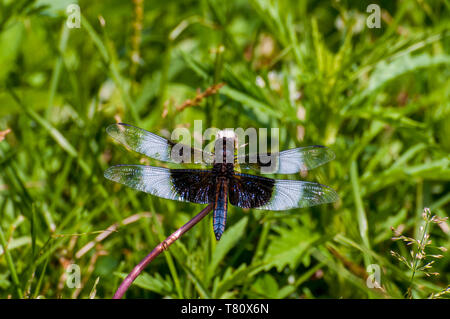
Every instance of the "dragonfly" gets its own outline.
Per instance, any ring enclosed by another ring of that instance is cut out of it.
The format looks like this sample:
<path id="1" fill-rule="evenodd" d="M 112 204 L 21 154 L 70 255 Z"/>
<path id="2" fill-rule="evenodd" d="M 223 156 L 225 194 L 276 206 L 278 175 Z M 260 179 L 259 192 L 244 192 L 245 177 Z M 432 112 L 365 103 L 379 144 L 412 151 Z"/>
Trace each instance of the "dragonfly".
<path id="1" fill-rule="evenodd" d="M 268 178 L 263 176 L 241 173 L 242 170 L 262 170 L 269 166 L 273 167 L 271 174 L 293 174 L 313 169 L 334 159 L 335 155 L 331 149 L 319 145 L 296 148 L 274 153 L 236 156 L 237 138 L 232 130 L 222 130 L 217 133 L 213 151 L 209 152 L 178 143 L 137 127 L 124 123 L 110 124 L 106 130 L 111 137 L 129 149 L 156 160 L 169 163 L 184 164 L 191 162 L 200 155 L 207 167 L 203 169 L 183 168 L 175 169 L 143 165 L 118 165 L 110 167 L 103 173 L 106 178 L 140 191 L 166 199 L 199 204 L 213 204 L 213 231 L 218 242 L 224 232 L 227 217 L 228 203 L 241 208 L 277 211 L 283 211 L 298 208 L 302 208 L 335 202 L 339 199 L 338 194 L 330 187 L 314 182 Z"/>

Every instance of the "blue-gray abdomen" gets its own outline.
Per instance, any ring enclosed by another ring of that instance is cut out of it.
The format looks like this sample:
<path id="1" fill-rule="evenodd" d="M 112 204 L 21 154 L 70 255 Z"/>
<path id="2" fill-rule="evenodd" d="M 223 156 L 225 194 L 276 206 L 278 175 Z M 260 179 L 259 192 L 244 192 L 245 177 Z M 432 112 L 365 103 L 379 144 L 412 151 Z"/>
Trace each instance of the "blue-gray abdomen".
<path id="1" fill-rule="evenodd" d="M 226 220 L 227 216 L 228 194 L 228 187 L 226 179 L 220 179 L 220 181 L 218 184 L 218 191 L 216 192 L 216 196 L 214 205 L 213 220 L 213 227 L 216 239 L 219 241 L 225 229 Z"/>

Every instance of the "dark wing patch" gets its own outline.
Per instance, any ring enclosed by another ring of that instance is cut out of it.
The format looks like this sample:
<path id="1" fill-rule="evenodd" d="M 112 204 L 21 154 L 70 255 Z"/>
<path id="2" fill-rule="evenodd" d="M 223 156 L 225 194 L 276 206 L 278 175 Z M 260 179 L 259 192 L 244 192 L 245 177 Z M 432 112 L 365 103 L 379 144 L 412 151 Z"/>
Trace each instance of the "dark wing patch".
<path id="1" fill-rule="evenodd" d="M 207 170 L 170 169 L 157 167 L 138 165 L 119 165 L 108 168 L 103 175 L 108 179 L 125 185 L 132 188 L 163 198 L 174 200 L 204 204 L 212 202 L 214 198 L 213 178 L 211 172 Z"/>
<path id="2" fill-rule="evenodd" d="M 233 177 L 230 179 L 229 194 L 230 203 L 235 206 L 246 208 L 254 208 L 262 206 L 268 203 L 271 198 L 275 181 L 274 179 L 266 178 L 264 177 L 246 174 L 235 173 Z"/>
<path id="3" fill-rule="evenodd" d="M 259 176 L 236 173 L 234 177 L 230 180 L 230 201 L 233 205 L 244 208 L 252 208 L 276 211 L 307 207 L 334 202 L 340 199 L 334 190 L 327 186 L 316 183 L 302 181 L 286 180 L 276 180 Z"/>
<path id="4" fill-rule="evenodd" d="M 215 190 L 214 183 L 214 177 L 211 171 L 207 170 L 176 169 L 171 169 L 170 172 L 172 184 L 178 194 L 183 198 L 190 202 L 199 203 L 210 203 L 214 201 Z"/>

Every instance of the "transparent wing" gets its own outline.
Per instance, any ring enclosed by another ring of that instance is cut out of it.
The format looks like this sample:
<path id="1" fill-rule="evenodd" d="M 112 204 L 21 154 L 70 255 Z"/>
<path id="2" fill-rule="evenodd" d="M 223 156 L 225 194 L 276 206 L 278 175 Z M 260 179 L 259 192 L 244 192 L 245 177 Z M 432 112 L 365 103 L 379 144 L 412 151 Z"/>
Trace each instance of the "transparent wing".
<path id="1" fill-rule="evenodd" d="M 120 183 L 137 190 L 141 191 L 163 198 L 180 201 L 184 201 L 202 204 L 210 203 L 214 197 L 213 178 L 209 170 L 171 169 L 140 165 L 119 165 L 108 168 L 103 175 L 108 179 Z"/>
<path id="2" fill-rule="evenodd" d="M 109 135 L 122 144 L 132 150 L 151 158 L 166 162 L 179 163 L 188 163 L 201 162 L 209 164 L 213 162 L 214 156 L 212 153 L 205 152 L 180 143 L 176 143 L 140 128 L 124 123 L 110 124 L 106 130 Z"/>
<path id="3" fill-rule="evenodd" d="M 247 169 L 258 170 L 263 173 L 292 174 L 302 171 L 310 170 L 322 165 L 334 159 L 335 155 L 333 151 L 326 147 L 317 145 L 287 150 L 279 153 L 270 153 L 266 155 L 260 154 L 242 156 L 236 157 L 236 161 L 242 169 Z"/>
<path id="4" fill-rule="evenodd" d="M 338 194 L 330 187 L 316 183 L 311 182 L 288 180 L 278 180 L 252 175 L 236 173 L 234 178 L 230 181 L 230 192 L 229 196 L 231 204 L 239 207 L 248 208 L 253 208 L 265 210 L 272 210 L 276 211 L 307 207 L 336 202 L 339 198 Z"/>
<path id="5" fill-rule="evenodd" d="M 274 211 L 285 210 L 295 208 L 301 208 L 313 206 L 330 203 L 337 201 L 339 198 L 338 194 L 330 187 L 316 183 L 303 181 L 281 180 L 276 180 L 273 193 L 270 201 L 266 204 L 255 208 L 266 210 L 276 210 Z"/>

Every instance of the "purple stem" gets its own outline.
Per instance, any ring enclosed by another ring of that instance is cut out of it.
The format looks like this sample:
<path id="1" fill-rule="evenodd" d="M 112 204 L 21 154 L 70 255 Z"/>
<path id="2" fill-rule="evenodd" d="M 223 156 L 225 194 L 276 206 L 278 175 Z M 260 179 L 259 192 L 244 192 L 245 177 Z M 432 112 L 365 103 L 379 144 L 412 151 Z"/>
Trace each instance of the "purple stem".
<path id="1" fill-rule="evenodd" d="M 169 246 L 189 230 L 209 213 L 213 209 L 213 204 L 211 203 L 192 219 L 169 236 L 162 242 L 157 246 L 137 265 L 134 268 L 127 276 L 123 281 L 115 293 L 112 299 L 120 299 L 125 293 L 133 282 L 137 277 L 149 263 L 159 255 L 163 250 L 167 250 Z"/>

